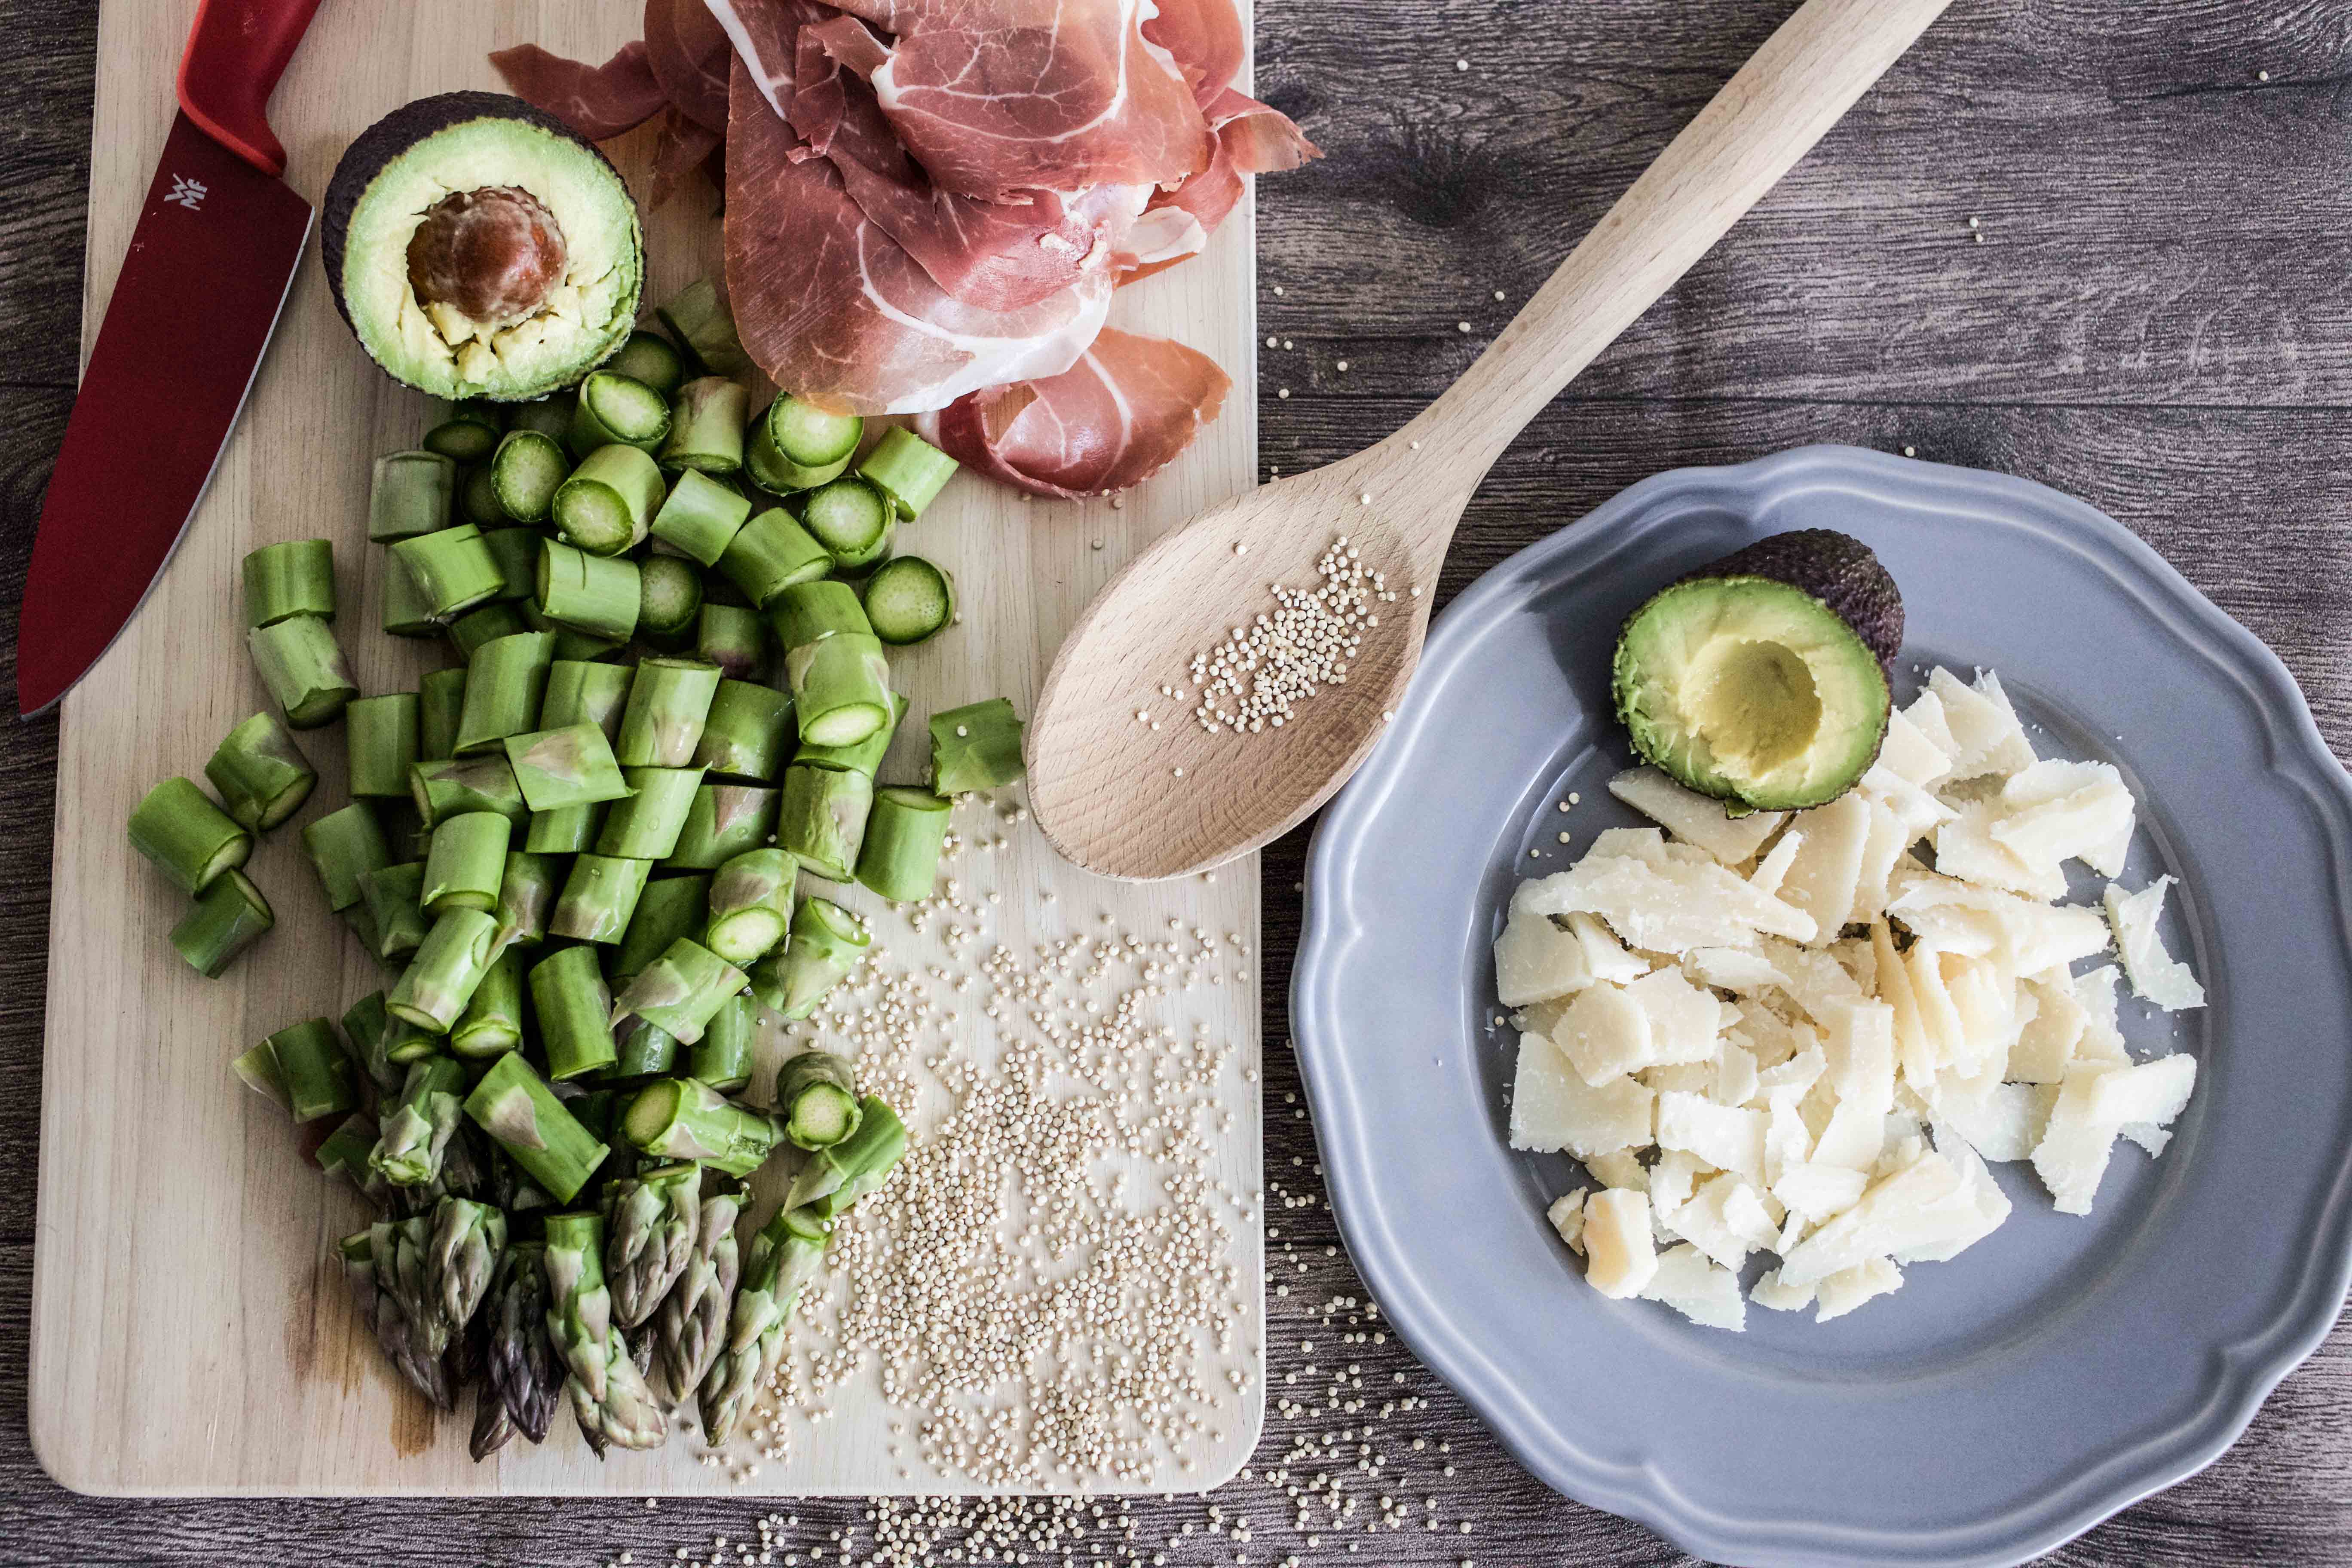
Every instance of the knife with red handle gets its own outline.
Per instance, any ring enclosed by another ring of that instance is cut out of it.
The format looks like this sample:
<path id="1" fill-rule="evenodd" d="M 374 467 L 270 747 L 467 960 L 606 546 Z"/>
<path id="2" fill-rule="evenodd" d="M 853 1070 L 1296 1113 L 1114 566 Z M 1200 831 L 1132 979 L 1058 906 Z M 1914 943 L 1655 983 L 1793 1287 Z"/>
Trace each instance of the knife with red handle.
<path id="1" fill-rule="evenodd" d="M 18 624 L 16 663 L 19 710 L 28 717 L 50 708 L 99 661 L 144 601 L 178 544 L 241 410 L 303 253 L 313 217 L 311 206 L 282 182 L 286 153 L 266 119 L 267 101 L 317 10 L 319 0 L 202 0 L 181 66 L 176 114 L 81 384 L 42 510 Z"/>

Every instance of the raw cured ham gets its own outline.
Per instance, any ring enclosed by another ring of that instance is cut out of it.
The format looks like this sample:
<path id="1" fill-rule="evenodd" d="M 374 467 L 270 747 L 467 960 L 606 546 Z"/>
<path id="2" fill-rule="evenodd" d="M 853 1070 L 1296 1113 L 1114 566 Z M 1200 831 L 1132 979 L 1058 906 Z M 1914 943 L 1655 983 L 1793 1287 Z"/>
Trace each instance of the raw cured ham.
<path id="1" fill-rule="evenodd" d="M 734 81 L 727 162 L 726 269 L 731 307 L 745 350 L 772 379 L 820 404 L 860 413 L 914 412 L 941 407 L 969 391 L 1063 371 L 1094 341 L 1107 312 L 1112 285 L 1108 268 L 1098 268 L 1074 286 L 1020 310 L 992 312 L 948 296 L 906 250 L 859 209 L 830 160 L 810 157 L 791 126 L 776 118 L 748 68 L 738 62 Z"/>
<path id="2" fill-rule="evenodd" d="M 653 70 L 645 41 L 627 43 L 600 68 L 565 59 L 531 44 L 495 52 L 488 58 L 516 96 L 558 119 L 586 139 L 599 141 L 623 134 L 651 119 L 670 101 Z"/>
<path id="3" fill-rule="evenodd" d="M 671 104 L 679 113 L 717 137 L 723 137 L 727 126 L 729 89 L 731 72 L 730 39 L 703 0 L 647 0 L 643 25 L 649 65 Z"/>
<path id="4" fill-rule="evenodd" d="M 1115 492 L 1140 483 L 1179 454 L 1218 413 L 1231 381 L 1206 355 L 1172 342 L 1106 329 L 1070 370 L 1060 374 L 967 395 L 922 426 L 926 433 L 959 461 L 1033 493 L 1066 499 Z"/>
<path id="5" fill-rule="evenodd" d="M 1159 15 L 1141 23 L 1144 37 L 1168 53 L 1206 111 L 1213 100 L 1239 74 L 1246 56 L 1247 47 L 1238 11 L 1231 0 L 1154 0 Z"/>
<path id="6" fill-rule="evenodd" d="M 1197 253 L 1245 192 L 1242 175 L 1287 171 L 1321 153 L 1285 115 L 1228 87 L 1212 96 L 1206 110 L 1218 139 L 1211 165 L 1171 191 L 1157 193 L 1115 262 L 1124 284 L 1147 277 Z"/>

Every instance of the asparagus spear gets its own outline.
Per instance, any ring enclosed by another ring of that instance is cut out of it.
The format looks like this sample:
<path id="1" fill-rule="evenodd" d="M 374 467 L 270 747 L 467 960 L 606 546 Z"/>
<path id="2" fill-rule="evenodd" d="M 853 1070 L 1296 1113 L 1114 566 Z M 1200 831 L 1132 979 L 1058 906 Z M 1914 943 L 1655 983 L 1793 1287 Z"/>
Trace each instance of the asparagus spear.
<path id="1" fill-rule="evenodd" d="M 1003 786 L 1023 777 L 1023 725 L 1007 699 L 997 698 L 934 715 L 929 721 L 931 746 L 931 788 L 945 796 Z"/>
<path id="2" fill-rule="evenodd" d="M 395 1186 L 421 1186 L 435 1180 L 440 1173 L 444 1153 L 456 1128 L 464 1096 L 464 1070 L 453 1058 L 435 1056 L 412 1064 L 399 1096 L 382 1117 L 379 1142 L 371 1157 L 371 1168 Z"/>
<path id="3" fill-rule="evenodd" d="M 677 769 L 689 767 L 720 679 L 717 667 L 684 658 L 656 658 L 642 660 L 630 691 L 614 752 L 624 768 L 648 767 Z"/>
<path id="4" fill-rule="evenodd" d="M 624 1336 L 613 1325 L 611 1299 L 603 1276 L 604 1220 L 592 1213 L 552 1215 L 547 1221 L 543 1262 L 550 1300 L 546 1320 L 551 1341 L 569 1370 L 565 1386 L 583 1433 L 601 1458 L 609 1445 L 634 1450 L 660 1447 L 667 1433 L 661 1407 L 630 1357 Z"/>
<path id="5" fill-rule="evenodd" d="M 747 1176 L 763 1163 L 782 1137 L 772 1119 L 729 1100 L 715 1089 L 691 1079 L 669 1079 L 649 1085 L 632 1101 L 622 1121 L 625 1134 L 640 1152 L 674 1160 L 697 1160 L 738 1178 Z"/>
<path id="6" fill-rule="evenodd" d="M 659 454 L 660 466 L 678 474 L 670 496 L 673 501 L 689 479 L 709 474 L 732 475 L 742 467 L 744 428 L 748 422 L 748 395 L 740 384 L 724 374 L 695 378 L 679 386 L 673 407 L 671 431 Z M 657 514 L 653 533 L 699 558 L 706 566 L 715 563 L 725 539 L 707 557 L 664 531 L 661 515 Z M 734 516 L 737 527 L 749 513 L 749 502 L 736 498 L 742 510 Z M 733 497 L 734 492 L 714 483 L 709 489 Z"/>
<path id="7" fill-rule="evenodd" d="M 596 724 L 609 742 L 616 737 L 635 671 L 625 666 L 560 658 L 551 665 L 539 721 L 541 730 L 552 730 L 581 722 Z"/>
<path id="8" fill-rule="evenodd" d="M 871 942 L 870 933 L 846 910 L 827 900 L 805 897 L 796 910 L 787 947 L 757 963 L 750 973 L 752 990 L 761 1003 L 789 1021 L 808 1017 L 825 995 L 863 960 Z"/>
<path id="9" fill-rule="evenodd" d="M 674 852 L 700 784 L 703 771 L 698 767 L 656 767 L 628 766 L 621 771 L 631 794 L 613 804 L 603 822 L 594 850 L 601 856 L 651 861 L 662 859 Z"/>
<path id="10" fill-rule="evenodd" d="M 463 1197 L 444 1196 L 432 1214 L 425 1286 L 437 1305 L 437 1312 L 455 1333 L 464 1331 L 487 1295 L 507 1240 L 508 1217 L 498 1208 Z"/>
<path id="11" fill-rule="evenodd" d="M 612 1065 L 617 1053 L 610 1021 L 611 999 L 593 946 L 565 946 L 544 958 L 530 971 L 530 983 L 539 1023 L 542 1051 L 551 1076 L 559 1081 L 580 1077 Z"/>
<path id="12" fill-rule="evenodd" d="M 267 1039 L 239 1055 L 230 1063 L 233 1073 L 249 1089 L 276 1104 L 283 1111 L 292 1114 L 292 1099 L 270 1044 Z"/>
<path id="13" fill-rule="evenodd" d="M 663 954 L 677 939 L 699 935 L 708 920 L 708 893 L 712 879 L 707 873 L 661 878 L 649 882 L 638 900 L 629 924 L 614 953 L 611 973 L 614 983 L 625 985 Z"/>
<path id="14" fill-rule="evenodd" d="M 449 1049 L 460 1057 L 481 1059 L 516 1049 L 524 1042 L 524 956 L 519 948 L 499 951 L 448 1037 Z"/>
<path id="15" fill-rule="evenodd" d="M 501 753 L 419 762 L 410 769 L 410 793 L 424 826 L 429 829 L 446 817 L 470 811 L 493 811 L 520 825 L 530 816 L 510 763 Z"/>
<path id="16" fill-rule="evenodd" d="M 601 943 L 617 943 L 624 936 L 637 902 L 645 889 L 651 867 L 650 861 L 581 853 L 574 859 L 549 926 L 552 935 Z"/>
<path id="17" fill-rule="evenodd" d="M 559 540 L 545 541 L 537 563 L 535 605 L 550 623 L 579 634 L 616 642 L 627 638 L 636 628 L 642 596 L 639 563 L 626 557 L 593 554 Z"/>
<path id="18" fill-rule="evenodd" d="M 509 606 L 531 597 L 535 592 L 537 565 L 541 556 L 544 536 L 530 527 L 499 526 L 483 533 L 484 542 L 497 560 L 502 578 L 502 585 L 495 599 Z"/>
<path id="19" fill-rule="evenodd" d="M 757 607 L 766 608 L 787 587 L 828 574 L 833 565 L 826 550 L 781 507 L 773 507 L 753 515 L 738 531 L 719 562 L 719 569 Z"/>
<path id="20" fill-rule="evenodd" d="M 795 584 L 782 591 L 767 613 L 779 647 L 788 653 L 838 633 L 869 635 L 874 631 L 856 590 L 847 583 L 827 579 Z"/>
<path id="21" fill-rule="evenodd" d="M 428 451 L 404 451 L 382 456 L 374 460 L 370 503 L 370 540 L 385 543 L 448 528 L 457 481 L 457 465 L 450 458 Z"/>
<path id="22" fill-rule="evenodd" d="M 222 875 L 246 864 L 253 847 L 253 834 L 235 821 L 187 779 L 173 776 L 155 785 L 131 815 L 128 830 L 131 845 L 185 892 L 201 893 Z"/>
<path id="23" fill-rule="evenodd" d="M 430 614 L 410 574 L 396 563 L 388 563 L 383 578 L 381 626 L 387 635 L 415 640 L 440 637 L 444 628 Z"/>
<path id="24" fill-rule="evenodd" d="M 883 898 L 900 902 L 930 898 L 950 825 L 950 801 L 924 789 L 888 787 L 877 791 L 856 868 L 857 880 Z"/>
<path id="25" fill-rule="evenodd" d="M 502 1254 L 484 1310 L 488 1331 L 485 1359 L 488 1397 L 500 1408 L 515 1428 L 534 1444 L 544 1441 L 563 1387 L 563 1366 L 548 1334 L 549 1302 L 542 1243 L 517 1242 Z"/>
<path id="26" fill-rule="evenodd" d="M 592 374 L 579 387 L 566 439 L 573 456 L 583 458 L 583 468 L 589 467 L 586 460 L 615 444 L 647 457 L 646 468 L 655 468 L 649 454 L 658 449 L 671 425 L 667 392 L 613 367 Z M 555 516 L 560 528 L 563 516 L 560 500 Z M 659 500 L 659 479 L 656 472 L 653 495 Z"/>
<path id="27" fill-rule="evenodd" d="M 706 1023 L 728 999 L 744 990 L 749 977 L 697 941 L 681 937 L 630 982 L 615 1001 L 614 1022 L 631 1016 L 641 1017 L 689 1047 L 700 1038 Z"/>
<path id="28" fill-rule="evenodd" d="M 857 473 L 890 499 L 900 520 L 910 521 L 919 515 L 959 468 L 957 461 L 902 426 L 889 427 L 858 465 Z"/>
<path id="29" fill-rule="evenodd" d="M 527 634 L 535 630 L 512 605 L 492 601 L 460 615 L 448 624 L 449 641 L 460 658 L 469 666 L 478 653 L 490 643 L 505 637 Z M 503 530 L 487 537 L 497 538 L 505 533 L 528 533 L 527 530 Z"/>
<path id="30" fill-rule="evenodd" d="M 375 1232 L 389 1227 L 379 1226 L 341 1240 L 337 1251 L 363 1321 L 370 1327 L 383 1351 L 401 1374 L 438 1409 L 450 1409 L 455 1402 L 446 1365 L 438 1350 L 425 1350 L 417 1329 L 384 1275 L 381 1275 Z"/>
<path id="31" fill-rule="evenodd" d="M 421 903 L 426 871 L 424 862 L 409 862 L 373 869 L 362 878 L 362 905 L 371 921 L 364 937 L 375 956 L 388 961 L 412 954 L 421 944 L 430 927 Z"/>
<path id="32" fill-rule="evenodd" d="M 272 928 L 275 919 L 267 900 L 242 871 L 231 870 L 199 894 L 194 906 L 170 933 L 170 941 L 186 963 L 206 978 L 217 978 L 233 960 Z"/>
<path id="33" fill-rule="evenodd" d="M 364 996 L 344 1014 L 341 1021 L 349 1052 L 355 1066 L 374 1084 L 380 1096 L 388 1098 L 398 1093 L 405 1080 L 406 1068 L 390 1059 L 390 1031 L 394 1027 L 383 1006 L 383 993 L 379 991 Z M 400 1025 L 399 1029 L 407 1030 L 412 1026 Z"/>
<path id="34" fill-rule="evenodd" d="M 599 447 L 588 453 L 555 493 L 551 501 L 552 521 L 563 542 L 591 555 L 619 556 L 644 542 L 665 492 L 659 467 L 646 452 L 632 446 L 616 443 Z"/>
<path id="35" fill-rule="evenodd" d="M 874 779 L 909 704 L 902 693 L 891 692 L 892 712 L 887 724 L 856 745 L 834 747 L 801 744 L 792 758 L 793 763 L 821 766 L 860 773 L 870 780 Z"/>
<path id="36" fill-rule="evenodd" d="M 364 898 L 366 874 L 394 862 L 378 818 L 365 802 L 354 802 L 309 824 L 302 831 L 304 845 L 326 892 L 330 909 L 341 911 Z"/>
<path id="37" fill-rule="evenodd" d="M 604 1161 L 609 1150 L 562 1105 L 520 1052 L 508 1052 L 498 1058 L 464 1103 L 467 1114 L 526 1173 L 559 1203 L 570 1203 Z"/>
<path id="38" fill-rule="evenodd" d="M 893 710 L 887 659 L 879 639 L 869 633 L 842 631 L 787 650 L 784 663 L 801 739 L 807 743 L 829 746 L 852 745 L 866 739 L 889 721 Z"/>
<path id="39" fill-rule="evenodd" d="M 709 919 L 701 938 L 710 951 L 730 964 L 747 965 L 774 948 L 787 934 L 798 868 L 793 857 L 776 847 L 751 850 L 729 860 L 711 879 L 709 890 Z"/>
<path id="40" fill-rule="evenodd" d="M 815 1151 L 795 1176 L 785 1200 L 788 1207 L 803 1208 L 827 1221 L 836 1218 L 860 1199 L 879 1188 L 903 1156 L 908 1142 L 907 1129 L 890 1106 L 870 1094 L 859 1100 L 857 1125 L 850 1136 L 831 1147 Z"/>
<path id="41" fill-rule="evenodd" d="M 462 757 L 483 752 L 500 752 L 506 737 L 530 732 L 535 727 L 555 648 L 554 633 L 527 631 L 487 642 L 469 662 L 455 752 Z"/>
<path id="42" fill-rule="evenodd" d="M 778 493 L 813 489 L 841 474 L 862 437 L 864 423 L 860 416 L 826 412 L 789 394 L 781 394 L 754 423 L 745 445 L 745 472 L 761 489 Z"/>
<path id="43" fill-rule="evenodd" d="M 851 880 L 866 829 L 874 792 L 873 779 L 863 773 L 797 762 L 785 770 L 777 826 L 777 846 L 790 852 L 813 875 L 839 883 Z"/>
<path id="44" fill-rule="evenodd" d="M 791 756 L 795 734 L 791 697 L 771 688 L 739 679 L 723 679 L 719 682 L 693 761 L 714 775 L 766 782 L 774 780 Z"/>
<path id="45" fill-rule="evenodd" d="M 741 681 L 758 680 L 765 662 L 765 631 L 758 612 L 747 606 L 712 603 L 706 599 L 698 618 L 696 654 L 702 661 L 717 665 L 727 678 Z"/>
<path id="46" fill-rule="evenodd" d="M 353 796 L 405 798 L 408 794 L 408 770 L 420 755 L 421 711 L 418 693 L 399 692 L 353 700 L 345 708 L 349 785 Z"/>
<path id="47" fill-rule="evenodd" d="M 786 1059 L 778 1071 L 774 1104 L 785 1135 L 795 1146 L 811 1151 L 829 1149 L 845 1142 L 859 1129 L 862 1111 L 850 1063 L 836 1054 L 811 1049 Z"/>
<path id="48" fill-rule="evenodd" d="M 361 1093 L 353 1066 L 327 1019 L 317 1016 L 277 1032 L 262 1042 L 271 1057 L 278 1080 L 287 1091 L 287 1109 L 294 1121 L 304 1122 L 350 1112 L 360 1104 Z"/>
<path id="49" fill-rule="evenodd" d="M 559 728 L 506 737 L 504 745 L 523 797 L 535 814 L 625 798 L 631 793 L 604 731 L 593 721 L 583 721 Z"/>
<path id="50" fill-rule="evenodd" d="M 783 1329 L 796 1308 L 802 1290 L 814 1277 L 823 1261 L 827 1237 L 825 1226 L 810 1215 L 788 1208 L 780 1210 L 753 1239 L 742 1268 L 740 1286 L 733 1302 L 726 1340 L 700 1386 L 700 1411 L 707 1443 L 715 1447 L 730 1440 L 760 1389 L 771 1379 L 783 1350 Z"/>
<path id="51" fill-rule="evenodd" d="M 339 716 L 349 700 L 359 695 L 330 623 L 314 616 L 301 615 L 247 631 L 248 647 L 258 675 L 284 711 L 287 723 L 297 730 L 319 727 Z"/>
<path id="52" fill-rule="evenodd" d="M 677 1037 L 641 1016 L 630 1016 L 614 1026 L 615 1060 L 599 1076 L 610 1079 L 629 1079 L 668 1076 L 677 1069 L 681 1047 Z"/>
<path id="53" fill-rule="evenodd" d="M 656 313 L 677 344 L 686 351 L 691 363 L 709 374 L 726 377 L 739 376 L 753 367 L 741 345 L 729 306 L 710 279 L 699 279 L 658 307 Z"/>
<path id="54" fill-rule="evenodd" d="M 692 1046 L 687 1061 L 687 1075 L 729 1094 L 749 1084 L 759 1005 L 756 996 L 748 990 L 728 999 L 706 1025 L 702 1037 Z"/>
<path id="55" fill-rule="evenodd" d="M 656 1389 L 670 1405 L 684 1402 L 702 1383 L 725 1342 L 740 1268 L 740 1254 L 733 1230 L 742 1205 L 742 1194 L 722 1177 L 707 1184 L 696 1227 L 695 1244 L 676 1283 L 662 1300 L 655 1322 Z"/>
<path id="56" fill-rule="evenodd" d="M 262 832 L 278 826 L 298 810 L 312 791 L 318 776 L 278 719 L 268 712 L 257 712 L 236 726 L 226 737 L 205 766 L 205 775 L 226 806 L 228 816 L 249 832 Z"/>
<path id="57" fill-rule="evenodd" d="M 512 829 L 509 819 L 494 812 L 460 813 L 444 819 L 434 828 L 420 900 L 425 912 L 436 917 L 460 909 L 487 912 L 496 908 Z"/>
<path id="58" fill-rule="evenodd" d="M 547 939 L 550 915 L 561 883 L 557 865 L 551 857 L 510 849 L 504 863 L 496 910 L 498 929 L 494 945 L 501 952 L 511 947 L 538 946 Z"/>
<path id="59" fill-rule="evenodd" d="M 390 545 L 394 571 L 405 571 L 422 605 L 436 621 L 447 622 L 462 611 L 494 598 L 503 588 L 503 573 L 477 524 L 469 522 L 398 541 Z"/>
<path id="60" fill-rule="evenodd" d="M 468 672 L 463 667 L 429 673 L 420 679 L 418 693 L 418 734 L 415 762 L 445 762 L 456 756 L 456 743 Z M 403 792 L 408 790 L 408 774 L 404 773 Z"/>
<path id="61" fill-rule="evenodd" d="M 782 795 L 778 790 L 750 785 L 704 784 L 697 789 L 674 848 L 662 863 L 665 869 L 714 870 L 736 855 L 762 845 L 775 833 Z"/>
<path id="62" fill-rule="evenodd" d="M 646 1323 L 684 1270 L 698 1244 L 702 1167 L 690 1161 L 649 1167 L 607 1186 L 604 1210 L 607 1226 L 604 1269 L 612 1292 L 614 1321 L 625 1330 Z"/>
<path id="63" fill-rule="evenodd" d="M 368 1159 L 380 1133 L 374 1118 L 364 1112 L 352 1112 L 320 1144 L 312 1157 L 323 1174 L 365 1193 L 373 1176 Z"/>
<path id="64" fill-rule="evenodd" d="M 454 908 L 437 917 L 404 973 L 387 994 L 386 1010 L 430 1033 L 446 1034 L 463 1012 L 491 963 L 498 923 L 489 914 L 474 909 Z"/>

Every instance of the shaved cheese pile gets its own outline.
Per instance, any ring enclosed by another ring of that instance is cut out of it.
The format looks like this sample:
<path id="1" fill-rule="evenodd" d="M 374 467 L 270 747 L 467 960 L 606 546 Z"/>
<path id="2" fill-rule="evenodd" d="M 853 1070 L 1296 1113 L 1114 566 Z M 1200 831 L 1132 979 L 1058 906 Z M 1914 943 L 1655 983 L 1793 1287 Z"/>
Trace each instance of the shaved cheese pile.
<path id="1" fill-rule="evenodd" d="M 1967 682 L 1938 668 L 1913 705 L 1893 715 L 1882 754 L 1853 792 L 1811 811 L 1737 816 L 1646 767 L 1618 776 L 1611 793 L 1661 826 L 1603 831 L 1571 868 L 1520 885 L 1495 950 L 1499 995 L 1521 1034 L 1510 1115 L 1514 1148 L 1573 1154 L 1599 1184 L 1558 1198 L 1548 1216 L 1602 1295 L 1660 1300 L 1706 1326 L 1742 1330 L 1748 1303 L 1829 1321 L 1901 1287 L 1905 1266 L 1950 1258 L 1999 1227 L 2011 1209 L 1986 1163 L 2030 1161 L 2060 1213 L 2087 1215 L 2118 1137 L 2159 1154 L 2196 1082 L 2196 1060 L 2183 1054 L 2135 1062 L 2116 1026 L 2116 967 L 2073 968 L 2115 947 L 2135 994 L 2166 1010 L 2203 1005 L 2203 989 L 2157 931 L 2169 877 L 2136 891 L 2107 886 L 2104 911 L 2065 903 L 2067 861 L 2119 878 L 2137 817 L 2131 792 L 2109 764 L 2040 759 L 1995 675 Z M 1775 1261 L 1743 1295 L 1740 1273 L 1760 1253 Z"/>

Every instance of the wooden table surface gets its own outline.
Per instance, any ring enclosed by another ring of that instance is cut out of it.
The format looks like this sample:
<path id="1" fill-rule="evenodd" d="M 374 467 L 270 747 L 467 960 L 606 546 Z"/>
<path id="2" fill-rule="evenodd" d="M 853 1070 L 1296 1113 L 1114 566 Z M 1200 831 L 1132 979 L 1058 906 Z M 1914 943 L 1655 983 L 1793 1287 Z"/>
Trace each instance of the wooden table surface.
<path id="1" fill-rule="evenodd" d="M 1796 174 L 1512 447 L 1469 512 L 1438 595 L 1651 472 L 1830 439 L 2018 473 L 2080 496 L 2129 525 L 2285 658 L 2340 757 L 2352 751 L 2352 5 L 2343 0 L 1962 0 Z M 1304 123 L 1328 157 L 1262 189 L 1262 464 L 1285 472 L 1334 458 L 1386 432 L 1442 389 L 1654 153 L 1794 6 L 1781 0 L 1259 0 L 1260 90 Z M 1283 1014 L 1305 832 L 1270 851 L 1266 876 L 1268 1179 L 1298 1206 L 1273 1205 L 1272 1394 L 1321 1404 L 1340 1362 L 1362 1415 L 1270 1415 L 1256 1467 L 1217 1495 L 1140 1505 L 1134 1545 L 1173 1564 L 1649 1564 L 1687 1561 L 1645 1531 L 1562 1500 L 1524 1476 L 1443 1385 L 1392 1341 L 1341 1344 L 1318 1309 L 1360 1291 L 1322 1203 Z M 556 1502 L 106 1502 L 67 1494 L 44 1477 L 26 1441 L 24 1387 L 56 730 L 47 720 L 0 747 L 0 1564 L 647 1564 L 751 1535 L 760 1505 Z M 0 0 L 0 658 L 8 658 L 32 527 L 74 386 L 95 9 L 89 0 Z M 2352 1334 L 2341 1327 L 2219 1463 L 2048 1559 L 2072 1565 L 2352 1563 Z M 871 1543 L 861 1504 L 793 1505 L 772 1561 L 838 1563 L 832 1530 Z M 1286 1488 L 1339 1475 L 1365 1500 L 1352 1521 L 1296 1531 Z M 1365 1534 L 1381 1493 L 1442 1526 Z M 1377 1479 L 1323 1442 L 1345 1430 L 1385 1458 Z M 1117 1541 L 1098 1529 L 1079 1542 L 1078 1562 Z"/>

